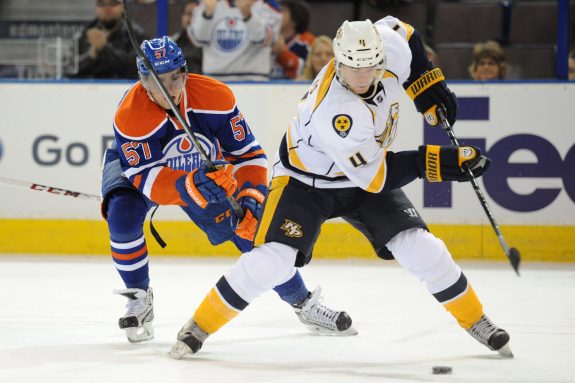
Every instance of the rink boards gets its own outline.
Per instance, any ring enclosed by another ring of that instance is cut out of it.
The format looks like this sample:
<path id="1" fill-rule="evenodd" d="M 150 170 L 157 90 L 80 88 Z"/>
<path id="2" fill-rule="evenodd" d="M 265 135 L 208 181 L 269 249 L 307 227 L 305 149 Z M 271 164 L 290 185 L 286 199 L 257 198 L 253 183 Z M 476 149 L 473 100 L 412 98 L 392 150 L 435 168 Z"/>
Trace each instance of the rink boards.
<path id="1" fill-rule="evenodd" d="M 575 84 L 558 83 L 458 84 L 451 85 L 460 100 L 459 119 L 454 128 L 460 141 L 482 147 L 493 161 L 492 168 L 479 182 L 509 244 L 518 248 L 526 260 L 575 261 L 575 135 L 570 111 L 575 103 Z M 93 194 L 99 194 L 101 155 L 112 138 L 112 119 L 114 110 L 129 83 L 0 83 L 0 103 L 3 117 L 0 127 L 0 176 Z M 0 253 L 108 254 L 109 248 L 106 227 L 100 216 L 97 203 L 0 185 Z M 470 185 L 466 184 L 431 184 L 417 181 L 407 186 L 406 191 L 420 213 L 430 225 L 432 231 L 445 240 L 455 257 L 477 259 L 504 259 L 493 231 Z M 295 113 L 297 102 L 308 88 L 307 84 L 234 84 L 233 88 L 240 108 L 271 161 L 289 120 Z M 153 255 L 232 255 L 238 252 L 228 245 L 212 247 L 176 207 L 166 207 L 158 210 L 156 225 L 169 245 L 162 251 L 148 236 L 148 245 Z M 324 227 L 314 256 L 332 258 L 375 257 L 368 243 L 343 222 L 332 222 Z M 414 149 L 422 143 L 447 144 L 448 140 L 441 130 L 424 127 L 423 120 L 406 96 L 400 107 L 399 131 L 392 150 Z"/>

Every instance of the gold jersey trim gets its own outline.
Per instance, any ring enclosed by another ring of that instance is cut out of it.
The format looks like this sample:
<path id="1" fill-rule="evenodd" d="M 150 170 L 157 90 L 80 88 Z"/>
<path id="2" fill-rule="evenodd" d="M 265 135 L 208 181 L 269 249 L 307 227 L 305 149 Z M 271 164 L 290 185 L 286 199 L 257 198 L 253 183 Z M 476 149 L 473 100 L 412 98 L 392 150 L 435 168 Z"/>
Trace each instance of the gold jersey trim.
<path id="1" fill-rule="evenodd" d="M 287 149 L 289 154 L 289 160 L 291 165 L 303 171 L 309 172 L 303 163 L 303 162 L 297 153 L 296 149 L 293 143 L 293 141 L 291 135 L 291 126 L 288 126 L 287 135 L 287 145 L 288 145 Z"/>
<path id="2" fill-rule="evenodd" d="M 370 183 L 366 190 L 367 191 L 373 193 L 377 193 L 382 189 L 386 176 L 386 151 L 384 148 L 384 155 L 376 174 Z"/>
<path id="3" fill-rule="evenodd" d="M 258 246 L 265 243 L 265 238 L 270 226 L 280 199 L 285 188 L 289 184 L 290 176 L 280 176 L 278 177 L 274 177 L 271 182 L 268 195 L 265 203 L 265 207 L 254 241 L 254 246 Z"/>
<path id="4" fill-rule="evenodd" d="M 335 60 L 333 57 L 328 64 L 327 63 L 328 67 L 319 87 L 318 93 L 315 104 L 313 110 L 315 111 L 319 105 L 323 100 L 327 94 L 332 81 L 335 76 L 336 71 L 335 70 Z"/>

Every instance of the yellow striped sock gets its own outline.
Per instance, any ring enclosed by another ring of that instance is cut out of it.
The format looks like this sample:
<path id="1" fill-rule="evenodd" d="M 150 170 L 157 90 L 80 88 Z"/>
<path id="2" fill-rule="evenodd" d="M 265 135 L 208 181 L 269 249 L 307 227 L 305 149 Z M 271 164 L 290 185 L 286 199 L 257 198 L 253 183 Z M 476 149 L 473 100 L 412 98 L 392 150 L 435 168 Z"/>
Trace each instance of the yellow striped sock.
<path id="1" fill-rule="evenodd" d="M 221 297 L 214 286 L 206 296 L 194 314 L 194 320 L 202 329 L 210 334 L 215 332 L 224 325 L 237 316 L 239 312 L 227 304 Z"/>
<path id="2" fill-rule="evenodd" d="M 468 288 L 464 293 L 452 300 L 444 304 L 444 306 L 457 320 L 460 325 L 465 329 L 469 329 L 480 319 L 483 314 L 482 305 L 470 284 L 468 284 Z"/>

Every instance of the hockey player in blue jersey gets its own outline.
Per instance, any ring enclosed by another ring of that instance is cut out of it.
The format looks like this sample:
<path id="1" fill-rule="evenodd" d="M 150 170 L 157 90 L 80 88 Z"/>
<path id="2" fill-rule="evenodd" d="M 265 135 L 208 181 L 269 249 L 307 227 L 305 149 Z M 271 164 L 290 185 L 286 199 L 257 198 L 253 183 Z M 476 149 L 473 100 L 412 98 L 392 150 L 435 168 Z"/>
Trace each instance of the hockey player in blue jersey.
<path id="1" fill-rule="evenodd" d="M 153 338 L 153 294 L 150 282 L 146 241 L 143 232 L 143 226 L 147 212 L 156 205 L 178 205 L 201 230 L 203 230 L 213 246 L 231 240 L 242 253 L 253 248 L 253 240 L 267 189 L 267 158 L 236 104 L 234 94 L 226 85 L 209 77 L 187 73 L 185 59 L 180 48 L 166 36 L 142 42 L 141 48 L 158 74 L 160 79 L 206 152 L 217 167 L 216 171 L 208 172 L 194 144 L 176 119 L 173 112 L 141 59 L 137 63 L 140 80 L 125 93 L 114 116 L 115 143 L 105 152 L 102 187 L 102 212 L 108 223 L 112 258 L 126 288 L 115 292 L 128 298 L 127 313 L 119 319 L 119 328 L 126 330 L 129 342 L 137 342 Z M 291 305 L 302 322 L 317 331 L 338 334 L 352 334 L 351 319 L 347 313 L 333 310 L 319 303 L 320 289 L 310 292 L 306 287 L 298 271 L 294 269 L 275 289 L 282 299 Z M 245 212 L 245 217 L 238 217 L 231 208 L 227 198 L 233 195 Z"/>

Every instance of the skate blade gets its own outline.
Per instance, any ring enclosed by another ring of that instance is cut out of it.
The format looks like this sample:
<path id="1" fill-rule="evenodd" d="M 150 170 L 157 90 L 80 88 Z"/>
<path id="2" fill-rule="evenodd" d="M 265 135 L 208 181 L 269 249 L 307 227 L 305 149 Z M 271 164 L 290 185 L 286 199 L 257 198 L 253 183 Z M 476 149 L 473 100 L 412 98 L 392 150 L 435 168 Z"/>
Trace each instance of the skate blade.
<path id="1" fill-rule="evenodd" d="M 358 334 L 358 331 L 352 326 L 347 329 L 343 331 L 333 330 L 323 327 L 315 325 L 306 324 L 307 329 L 315 334 L 325 336 L 354 336 Z"/>
<path id="2" fill-rule="evenodd" d="M 506 344 L 498 350 L 497 351 L 499 354 L 507 358 L 513 358 L 514 356 L 512 352 L 510 347 L 509 342 Z"/>
<path id="3" fill-rule="evenodd" d="M 126 333 L 127 338 L 130 343 L 138 343 L 144 341 L 150 340 L 154 338 L 154 333 L 152 325 L 149 321 L 141 327 L 133 327 L 124 329 Z"/>
<path id="4" fill-rule="evenodd" d="M 171 358 L 178 359 L 182 359 L 185 355 L 189 355 L 194 354 L 192 350 L 188 345 L 181 341 L 177 341 L 172 347 L 169 354 Z"/>

